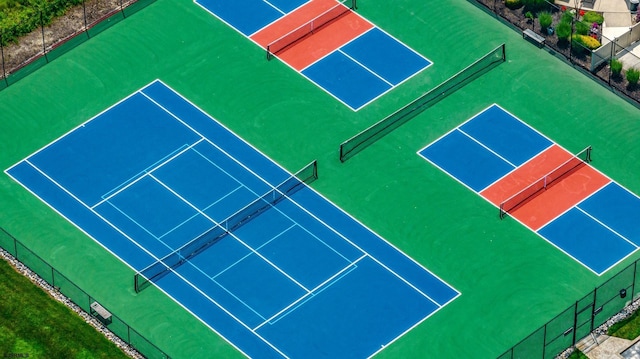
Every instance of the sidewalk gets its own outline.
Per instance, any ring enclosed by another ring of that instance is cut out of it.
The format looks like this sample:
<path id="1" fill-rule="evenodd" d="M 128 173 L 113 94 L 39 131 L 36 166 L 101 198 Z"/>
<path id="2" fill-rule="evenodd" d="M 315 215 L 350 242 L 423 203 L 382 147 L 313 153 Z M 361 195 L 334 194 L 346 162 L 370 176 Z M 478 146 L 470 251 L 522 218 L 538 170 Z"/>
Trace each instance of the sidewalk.
<path id="1" fill-rule="evenodd" d="M 586 356 L 590 359 L 640 359 L 640 343 L 637 338 L 634 340 L 630 340 L 604 335 L 602 335 L 597 338 L 598 344 L 597 346 L 590 345 L 591 348 L 581 349 Z"/>
<path id="2" fill-rule="evenodd" d="M 578 0 L 572 1 L 556 0 L 555 4 L 572 8 L 578 7 L 587 10 L 592 10 L 603 13 L 604 17 L 604 27 L 615 28 L 625 28 L 625 32 L 632 23 L 632 16 L 628 2 L 628 0 Z"/>

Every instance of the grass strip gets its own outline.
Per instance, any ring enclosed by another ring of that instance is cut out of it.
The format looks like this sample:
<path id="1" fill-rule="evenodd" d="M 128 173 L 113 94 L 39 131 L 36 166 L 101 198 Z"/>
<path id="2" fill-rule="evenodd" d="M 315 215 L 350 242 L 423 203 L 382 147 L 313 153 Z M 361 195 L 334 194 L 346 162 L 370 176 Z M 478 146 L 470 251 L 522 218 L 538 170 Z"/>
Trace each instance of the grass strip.
<path id="1" fill-rule="evenodd" d="M 608 335 L 630 340 L 632 340 L 640 336 L 640 315 L 637 309 L 632 315 L 614 324 L 608 329 L 607 333 Z"/>
<path id="2" fill-rule="evenodd" d="M 115 359 L 128 357 L 113 343 L 87 323 L 78 315 L 63 304 L 59 302 L 18 272 L 6 261 L 0 259 L 0 357 L 55 358 L 105 358 Z"/>

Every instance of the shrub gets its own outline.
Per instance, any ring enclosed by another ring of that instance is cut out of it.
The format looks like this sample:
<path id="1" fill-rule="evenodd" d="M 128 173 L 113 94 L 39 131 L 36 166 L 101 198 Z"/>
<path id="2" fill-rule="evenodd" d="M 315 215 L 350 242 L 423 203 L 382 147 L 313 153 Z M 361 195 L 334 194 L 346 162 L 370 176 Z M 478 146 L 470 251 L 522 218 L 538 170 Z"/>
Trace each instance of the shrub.
<path id="1" fill-rule="evenodd" d="M 552 23 L 552 19 L 553 21 L 552 15 L 548 12 L 542 12 L 538 15 L 540 26 L 544 29 L 548 28 Z"/>
<path id="2" fill-rule="evenodd" d="M 622 69 L 623 64 L 622 63 L 620 60 L 613 58 L 610 62 L 610 66 L 612 74 L 616 77 L 620 77 Z"/>
<path id="3" fill-rule="evenodd" d="M 591 28 L 592 27 L 588 24 L 582 21 L 579 21 L 575 23 L 575 30 L 577 34 L 583 35 L 587 35 L 589 32 Z"/>
<path id="4" fill-rule="evenodd" d="M 596 39 L 590 36 L 578 34 L 573 37 L 574 41 L 575 41 L 590 50 L 593 50 L 598 48 L 601 46 L 600 42 Z"/>
<path id="5" fill-rule="evenodd" d="M 629 83 L 629 87 L 631 88 L 635 88 L 637 86 L 638 82 L 640 79 L 640 70 L 638 70 L 634 68 L 628 68 L 626 72 L 626 78 Z"/>
<path id="6" fill-rule="evenodd" d="M 604 20 L 604 19 L 603 15 L 594 11 L 587 11 L 584 15 L 582 20 L 588 23 L 597 23 L 601 26 Z"/>
<path id="7" fill-rule="evenodd" d="M 566 41 L 567 40 L 568 40 L 571 35 L 572 30 L 571 25 L 571 24 L 566 22 L 562 22 L 558 24 L 556 28 L 556 32 L 558 39 Z"/>
<path id="8" fill-rule="evenodd" d="M 2 44 L 6 45 L 11 42 L 17 42 L 19 37 L 29 33 L 40 26 L 42 20 L 45 26 L 51 23 L 54 18 L 64 14 L 66 10 L 75 5 L 81 4 L 83 0 L 61 0 L 35 1 L 18 0 L 14 1 L 10 0 L 3 2 L 4 9 L 0 14 L 0 27 L 3 31 Z M 42 19 L 39 12 L 42 11 Z"/>
<path id="9" fill-rule="evenodd" d="M 521 0 L 505 0 L 505 6 L 512 10 L 517 9 L 523 6 L 523 4 Z"/>
<path id="10" fill-rule="evenodd" d="M 571 11 L 566 11 L 562 13 L 561 20 L 562 23 L 566 23 L 571 24 L 574 18 L 574 14 L 571 13 Z"/>
<path id="11" fill-rule="evenodd" d="M 528 11 L 525 14 L 525 18 L 530 19 L 527 21 L 532 22 L 534 19 L 534 14 L 533 16 L 532 12 Z"/>

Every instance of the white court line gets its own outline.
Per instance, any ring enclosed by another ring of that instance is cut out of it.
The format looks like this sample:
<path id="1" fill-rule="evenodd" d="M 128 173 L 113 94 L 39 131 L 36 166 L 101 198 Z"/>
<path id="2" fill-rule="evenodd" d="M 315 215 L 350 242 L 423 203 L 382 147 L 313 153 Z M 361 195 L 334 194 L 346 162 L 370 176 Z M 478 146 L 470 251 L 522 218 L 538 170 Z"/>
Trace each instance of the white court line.
<path id="1" fill-rule="evenodd" d="M 106 202 L 139 181 L 147 175 L 149 175 L 159 168 L 163 167 L 166 164 L 184 153 L 198 144 L 203 141 L 203 138 L 199 139 L 199 140 L 176 153 L 162 162 L 158 164 L 150 170 L 148 168 L 142 171 L 132 178 L 134 178 L 139 175 L 135 180 L 131 180 L 131 178 L 119 185 L 113 188 L 119 188 L 114 193 L 113 189 L 109 191 L 104 195 L 102 200 L 90 207 L 93 209 Z M 106 194 L 110 194 L 107 197 Z"/>
<path id="2" fill-rule="evenodd" d="M 459 132 L 470 139 L 475 142 L 479 145 L 484 148 L 491 153 L 498 157 L 511 166 L 515 168 L 519 167 L 515 165 L 487 146 L 481 142 L 477 139 L 463 131 L 459 126 L 457 129 L 458 133 Z"/>
<path id="3" fill-rule="evenodd" d="M 342 54 L 367 71 L 387 84 L 393 88 L 395 84 L 393 84 L 371 69 L 360 62 L 358 61 L 350 55 L 346 53 L 340 48 L 339 47 L 336 51 Z"/>
<path id="4" fill-rule="evenodd" d="M 338 277 L 343 275 L 356 268 L 358 262 L 367 257 L 367 255 L 363 255 L 354 261 L 350 263 L 318 285 L 310 291 L 296 300 L 292 302 L 284 308 L 267 319 L 262 323 L 253 329 L 255 331 L 259 330 L 264 325 L 272 322 L 276 318 L 280 316 L 284 313 L 288 311 L 294 306 L 298 307 L 297 304 L 304 301 L 310 297 L 315 295 L 316 291 L 319 289 L 323 290 L 327 288 L 325 285 L 331 282 Z"/>
<path id="5" fill-rule="evenodd" d="M 206 274 L 211 278 L 214 279 L 216 278 L 240 263 L 249 256 L 253 254 L 253 251 L 249 251 L 249 252 L 237 260 L 233 263 L 232 263 L 222 270 L 213 275 Z M 285 229 L 275 236 L 256 248 L 256 250 L 260 250 L 265 246 L 270 243 L 284 233 L 295 227 L 298 224 L 292 223 L 289 227 Z"/>
<path id="6" fill-rule="evenodd" d="M 144 247 L 134 240 L 123 231 L 109 221 L 100 214 L 87 205 L 83 202 L 77 197 L 48 175 L 40 169 L 25 159 L 24 162 L 28 164 L 48 180 L 70 196 L 79 203 L 115 230 L 156 260 L 160 260 L 155 255 Z M 165 242 L 159 241 L 163 244 L 168 248 L 171 249 Z M 77 226 L 73 221 L 69 221 L 72 223 Z M 47 203 L 46 200 L 42 202 Z"/>
<path id="7" fill-rule="evenodd" d="M 602 226 L 621 238 L 622 239 L 630 244 L 637 249 L 639 245 L 637 245 L 628 239 L 624 236 L 613 229 L 595 217 L 578 206 L 576 204 L 575 208 L 589 217 Z"/>

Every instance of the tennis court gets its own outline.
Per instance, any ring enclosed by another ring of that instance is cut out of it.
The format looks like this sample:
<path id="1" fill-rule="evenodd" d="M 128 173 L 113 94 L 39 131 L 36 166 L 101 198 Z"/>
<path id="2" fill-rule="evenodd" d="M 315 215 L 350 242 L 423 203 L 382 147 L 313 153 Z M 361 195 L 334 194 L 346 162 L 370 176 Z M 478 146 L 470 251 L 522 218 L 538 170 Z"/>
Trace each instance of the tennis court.
<path id="1" fill-rule="evenodd" d="M 249 357 L 346 357 L 368 357 L 378 352 L 457 297 L 459 293 L 443 281 L 309 188 L 305 183 L 318 176 L 314 162 L 293 176 L 159 81 L 155 81 L 7 170 L 8 174 L 136 271 L 136 291 L 141 291 L 152 283 Z M 321 353 L 310 348 L 323 347 Z"/>
<path id="2" fill-rule="evenodd" d="M 335 0 L 308 0 L 230 2 L 226 1 L 195 0 L 206 10 L 256 43 L 267 51 L 267 58 L 275 56 L 351 109 L 357 111 L 431 65 L 430 61 L 355 12 L 355 0 L 349 0 L 343 3 Z"/>
<path id="3" fill-rule="evenodd" d="M 613 181 L 590 165 L 591 159 L 591 146 L 574 156 L 499 106 L 494 104 L 437 140 L 419 151 L 420 155 L 458 181 L 483 197 L 500 209 L 500 217 L 511 216 L 599 276 L 636 251 L 640 245 L 640 231 L 634 224 L 634 219 L 640 215 L 640 198 Z"/>

